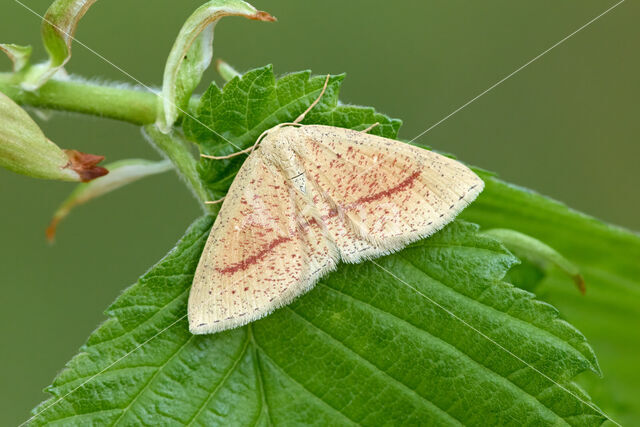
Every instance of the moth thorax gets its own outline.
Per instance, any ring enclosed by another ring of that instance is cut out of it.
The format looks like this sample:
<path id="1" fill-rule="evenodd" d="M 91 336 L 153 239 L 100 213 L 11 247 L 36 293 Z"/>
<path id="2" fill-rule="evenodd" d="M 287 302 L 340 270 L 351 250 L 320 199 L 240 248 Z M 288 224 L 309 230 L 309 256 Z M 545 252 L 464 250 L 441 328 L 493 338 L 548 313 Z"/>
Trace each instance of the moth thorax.
<path id="1" fill-rule="evenodd" d="M 260 146 L 260 150 L 266 160 L 282 172 L 287 179 L 294 179 L 302 174 L 304 170 L 298 155 L 295 149 L 295 139 L 297 129 L 289 127 L 274 129 L 266 135 Z"/>
<path id="2" fill-rule="evenodd" d="M 299 135 L 296 128 L 289 127 L 275 129 L 267 134 L 261 143 L 260 150 L 263 157 L 270 165 L 279 171 L 291 184 L 296 189 L 302 193 L 306 193 L 306 182 L 305 171 L 298 153 L 294 150 L 298 145 L 296 139 Z"/>

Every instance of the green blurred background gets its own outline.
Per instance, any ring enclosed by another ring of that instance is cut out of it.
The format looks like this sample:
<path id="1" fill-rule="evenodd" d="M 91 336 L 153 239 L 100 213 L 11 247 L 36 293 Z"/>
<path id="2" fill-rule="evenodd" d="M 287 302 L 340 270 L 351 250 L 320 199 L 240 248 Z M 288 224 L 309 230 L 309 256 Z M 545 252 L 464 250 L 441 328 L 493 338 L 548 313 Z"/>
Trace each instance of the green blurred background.
<path id="1" fill-rule="evenodd" d="M 254 0 L 253 5 L 280 18 L 274 25 L 227 17 L 217 26 L 214 55 L 243 70 L 273 62 L 277 74 L 309 68 L 318 74 L 347 72 L 341 98 L 344 102 L 375 106 L 378 110 L 404 120 L 401 137 L 412 138 L 615 3 L 615 1 L 572 0 L 554 1 L 337 1 Z M 497 172 L 502 178 L 534 189 L 599 218 L 631 229 L 640 230 L 639 114 L 637 103 L 640 96 L 638 47 L 640 8 L 637 2 L 628 1 L 422 137 L 419 142 L 454 153 L 464 161 Z M 11 425 L 26 420 L 29 410 L 45 397 L 42 391 L 105 316 L 101 312 L 127 286 L 169 250 L 200 210 L 183 185 L 170 173 L 138 183 L 76 210 L 60 228 L 56 245 L 49 246 L 43 232 L 53 212 L 73 185 L 32 180 L 0 169 L 0 273 L 3 299 L 0 309 L 0 331 L 4 342 L 0 357 L 0 425 Z M 148 85 L 160 85 L 165 58 L 184 19 L 204 1 L 137 0 L 98 1 L 80 24 L 76 37 Z M 61 146 L 106 155 L 109 161 L 131 157 L 158 158 L 135 126 L 71 114 L 55 114 L 47 121 L 38 120 L 48 136 Z M 6 0 L 0 8 L 0 41 L 34 45 L 38 59 L 44 55 L 39 39 L 39 19 L 16 3 Z M 95 80 L 130 82 L 122 74 L 77 44 L 68 71 Z M 51 1 L 31 0 L 27 3 L 42 15 Z M 219 78 L 211 71 L 204 77 L 206 82 Z M 9 60 L 0 59 L 2 70 L 9 70 Z"/>

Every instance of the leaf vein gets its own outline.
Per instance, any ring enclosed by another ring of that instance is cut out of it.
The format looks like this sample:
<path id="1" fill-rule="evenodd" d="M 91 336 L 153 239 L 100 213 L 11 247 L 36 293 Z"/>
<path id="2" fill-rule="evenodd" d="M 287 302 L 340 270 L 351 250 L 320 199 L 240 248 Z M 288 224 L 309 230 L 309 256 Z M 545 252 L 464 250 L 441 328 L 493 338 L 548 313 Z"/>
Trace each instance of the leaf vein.
<path id="1" fill-rule="evenodd" d="M 489 309 L 497 314 L 507 316 L 514 320 L 514 324 L 518 324 L 528 329 L 533 328 L 537 332 L 547 336 L 555 341 L 558 341 L 564 348 L 568 347 L 578 353 L 583 360 L 586 360 L 589 365 L 591 364 L 581 351 L 570 342 L 559 336 L 555 333 L 519 318 L 509 312 L 518 301 L 515 299 L 510 302 L 509 309 L 506 311 L 499 310 L 492 306 L 481 302 L 467 295 L 456 290 L 451 286 L 447 284 L 440 278 L 431 276 L 429 273 L 419 266 L 414 263 L 400 252 L 398 253 L 398 257 L 404 260 L 412 267 L 424 275 L 433 279 L 439 284 L 449 289 L 462 297 L 469 303 L 478 307 Z M 550 320 L 554 322 L 559 320 L 558 317 Z"/>
<path id="2" fill-rule="evenodd" d="M 266 358 L 270 360 L 274 367 L 282 374 L 293 382 L 298 385 L 310 395 L 314 397 L 319 401 L 326 407 L 332 411 L 340 415 L 354 424 L 359 425 L 359 423 L 353 420 L 345 414 L 340 411 L 336 408 L 331 405 L 319 396 L 311 391 L 302 384 L 295 379 L 290 375 L 279 365 L 269 355 L 258 343 L 254 341 L 256 348 L 262 352 Z"/>
<path id="3" fill-rule="evenodd" d="M 299 318 L 326 336 L 331 340 L 336 343 L 362 361 L 371 368 L 383 374 L 387 378 L 416 397 L 425 402 L 434 409 L 450 418 L 457 423 L 462 425 L 462 422 L 453 415 L 443 409 L 430 400 L 420 394 L 415 390 L 411 388 L 379 367 L 369 360 L 364 357 L 348 346 L 343 342 L 301 315 L 289 306 L 285 307 L 293 313 Z"/>
<path id="4" fill-rule="evenodd" d="M 248 346 L 249 339 L 248 334 L 245 342 L 237 358 L 234 362 L 225 373 L 221 380 L 209 394 L 209 396 L 202 404 L 194 414 L 185 424 L 188 426 L 192 425 L 197 419 L 212 399 L 226 382 L 231 375 L 235 370 L 237 366 L 246 353 Z"/>
<path id="5" fill-rule="evenodd" d="M 388 315 L 408 325 L 412 328 L 422 332 L 430 337 L 443 343 L 451 347 L 465 357 L 471 362 L 489 373 L 500 381 L 510 384 L 518 390 L 519 390 L 531 399 L 545 411 L 551 412 L 555 416 L 561 420 L 564 420 L 561 416 L 546 406 L 536 398 L 536 397 L 525 390 L 506 377 L 501 375 L 490 367 L 476 360 L 467 353 L 455 345 L 408 321 L 392 313 L 386 311 L 372 304 L 344 293 L 323 283 L 318 282 L 318 284 L 350 299 L 361 303 L 368 306 L 377 311 Z"/>
<path id="6" fill-rule="evenodd" d="M 129 403 L 123 410 L 122 414 L 111 425 L 117 425 L 128 412 L 128 411 L 135 403 L 145 392 L 151 385 L 155 379 L 169 363 L 173 361 L 187 346 L 190 343 L 194 336 L 192 334 L 185 342 L 179 346 L 169 358 L 161 365 L 156 369 L 156 371 L 145 384 L 144 386 Z"/>

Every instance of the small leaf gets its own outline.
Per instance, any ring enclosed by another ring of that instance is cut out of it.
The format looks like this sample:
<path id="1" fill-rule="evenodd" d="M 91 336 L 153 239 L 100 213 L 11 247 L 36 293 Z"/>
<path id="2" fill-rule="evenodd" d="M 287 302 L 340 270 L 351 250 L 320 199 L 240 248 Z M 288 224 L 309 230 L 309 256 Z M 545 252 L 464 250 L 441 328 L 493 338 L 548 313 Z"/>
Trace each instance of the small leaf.
<path id="1" fill-rule="evenodd" d="M 216 68 L 218 72 L 225 81 L 229 81 L 236 77 L 241 77 L 241 74 L 225 61 L 219 59 L 216 63 Z"/>
<path id="2" fill-rule="evenodd" d="M 559 268 L 573 279 L 581 293 L 585 294 L 585 285 L 584 280 L 577 267 L 554 249 L 539 240 L 527 235 L 514 230 L 506 229 L 490 229 L 483 233 L 494 238 L 501 242 L 518 257 L 529 261 L 542 267 L 546 264 L 552 264 Z"/>
<path id="3" fill-rule="evenodd" d="M 181 110 L 185 109 L 193 91 L 199 83 L 203 73 L 209 66 L 213 52 L 213 45 L 214 27 L 219 20 L 226 16 L 242 16 L 250 19 L 262 21 L 275 21 L 274 17 L 265 12 L 259 11 L 249 4 L 240 0 L 211 0 L 197 9 L 187 20 L 175 41 L 166 63 L 157 125 L 163 132 L 168 133 L 171 127 L 179 116 Z"/>
<path id="4" fill-rule="evenodd" d="M 44 45 L 49 55 L 49 60 L 45 63 L 31 67 L 22 83 L 22 87 L 27 90 L 36 90 L 45 83 L 57 73 L 63 70 L 64 65 L 71 59 L 71 48 L 74 34 L 80 20 L 96 0 L 56 0 L 48 9 L 43 20 L 41 33 Z"/>
<path id="5" fill-rule="evenodd" d="M 9 58 L 13 64 L 13 72 L 21 72 L 24 68 L 28 66 L 32 51 L 32 46 L 23 46 L 12 44 L 0 44 L 0 48 Z"/>
<path id="6" fill-rule="evenodd" d="M 194 119 L 186 116 L 183 126 L 186 136 L 197 143 L 204 154 L 221 156 L 247 148 L 253 144 L 262 132 L 280 123 L 293 121 L 318 97 L 327 76 L 312 76 L 310 71 L 292 73 L 276 79 L 271 66 L 251 70 L 226 84 L 222 91 L 213 83 L 202 97 Z M 338 100 L 339 92 L 344 75 L 331 76 L 326 92 L 319 103 L 307 116 L 304 123 L 316 123 L 361 130 L 375 123 L 381 123 L 371 133 L 390 138 L 396 138 L 401 122 L 376 112 L 373 108 L 340 104 Z M 223 198 L 244 159 L 243 155 L 229 160 L 213 160 L 201 159 L 198 168 L 201 178 L 211 191 L 213 199 Z"/>
<path id="7" fill-rule="evenodd" d="M 157 162 L 140 159 L 128 159 L 112 163 L 106 166 L 110 173 L 106 176 L 94 180 L 88 183 L 81 184 L 76 188 L 56 211 L 50 224 L 46 231 L 46 234 L 49 241 L 53 241 L 55 237 L 57 227 L 60 221 L 66 217 L 73 208 L 80 205 L 146 177 L 164 172 L 174 168 L 169 160 Z"/>
<path id="8" fill-rule="evenodd" d="M 64 150 L 60 148 L 45 136 L 39 127 L 23 109 L 0 91 L 0 166 L 17 173 L 36 178 L 70 181 L 80 181 L 85 182 L 107 174 L 107 170 L 96 165 L 105 158 L 73 150 Z"/>

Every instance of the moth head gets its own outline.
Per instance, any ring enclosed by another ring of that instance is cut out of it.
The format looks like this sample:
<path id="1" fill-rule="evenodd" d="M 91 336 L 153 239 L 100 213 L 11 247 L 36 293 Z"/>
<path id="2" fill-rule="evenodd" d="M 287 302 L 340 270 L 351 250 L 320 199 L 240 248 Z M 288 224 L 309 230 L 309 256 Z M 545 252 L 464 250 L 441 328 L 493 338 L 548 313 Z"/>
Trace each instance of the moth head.
<path id="1" fill-rule="evenodd" d="M 259 145 L 261 146 L 263 151 L 287 151 L 291 149 L 291 147 L 300 137 L 299 127 L 291 123 L 282 123 L 264 132 L 262 136 L 259 139 Z"/>

